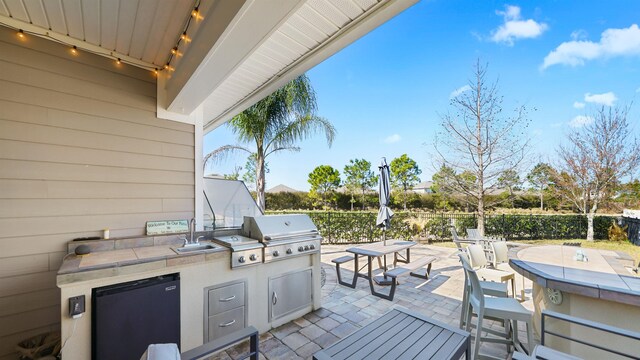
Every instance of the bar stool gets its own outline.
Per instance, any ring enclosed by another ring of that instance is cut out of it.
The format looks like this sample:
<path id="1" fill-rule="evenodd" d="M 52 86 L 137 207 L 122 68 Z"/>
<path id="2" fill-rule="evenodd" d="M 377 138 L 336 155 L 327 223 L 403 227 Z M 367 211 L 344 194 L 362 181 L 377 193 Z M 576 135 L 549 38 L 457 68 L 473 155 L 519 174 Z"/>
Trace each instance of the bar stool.
<path id="1" fill-rule="evenodd" d="M 477 244 L 473 244 L 468 246 L 466 250 L 469 256 L 471 266 L 473 267 L 480 279 L 487 281 L 507 282 L 511 281 L 512 295 L 514 298 L 516 291 L 515 284 L 515 273 L 512 271 L 506 271 L 487 268 L 488 262 L 485 256 L 484 250 L 482 246 Z"/>
<path id="2" fill-rule="evenodd" d="M 488 296 L 503 297 L 509 297 L 508 292 L 507 284 L 500 282 L 480 281 L 481 286 L 484 294 Z M 463 296 L 461 309 L 461 313 L 459 325 L 460 329 L 464 328 L 466 321 L 467 312 L 469 307 L 469 293 L 471 289 L 471 284 L 465 270 L 465 275 Z M 466 252 L 463 251 L 459 253 L 459 256 L 464 256 L 468 262 L 468 256 Z"/>
<path id="3" fill-rule="evenodd" d="M 504 343 L 508 345 L 513 345 L 517 350 L 528 353 L 524 348 L 518 339 L 517 335 L 518 331 L 517 322 L 521 321 L 526 323 L 529 349 L 533 349 L 534 345 L 532 322 L 532 313 L 523 307 L 516 299 L 510 298 L 502 298 L 485 296 L 476 271 L 471 266 L 464 255 L 459 254 L 460 261 L 471 284 L 471 290 L 469 294 L 469 307 L 467 311 L 466 326 L 466 331 L 470 332 L 472 327 L 471 322 L 474 312 L 477 316 L 477 324 L 475 328 L 475 341 L 472 359 L 479 359 L 479 350 L 481 341 L 497 343 Z M 511 328 L 511 339 L 498 338 L 488 336 L 481 336 L 483 331 L 491 333 L 482 327 L 484 319 L 489 317 L 499 319 L 505 319 L 505 329 L 507 334 Z"/>

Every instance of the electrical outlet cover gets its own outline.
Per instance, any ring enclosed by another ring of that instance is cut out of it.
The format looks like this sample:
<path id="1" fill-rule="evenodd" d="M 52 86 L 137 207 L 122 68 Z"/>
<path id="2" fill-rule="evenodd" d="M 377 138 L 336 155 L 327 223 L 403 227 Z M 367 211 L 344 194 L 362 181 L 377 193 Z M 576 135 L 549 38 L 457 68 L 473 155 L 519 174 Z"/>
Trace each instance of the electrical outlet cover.
<path id="1" fill-rule="evenodd" d="M 72 317 L 81 314 L 85 312 L 85 295 L 79 295 L 81 296 L 70 297 L 69 300 L 69 316 Z"/>

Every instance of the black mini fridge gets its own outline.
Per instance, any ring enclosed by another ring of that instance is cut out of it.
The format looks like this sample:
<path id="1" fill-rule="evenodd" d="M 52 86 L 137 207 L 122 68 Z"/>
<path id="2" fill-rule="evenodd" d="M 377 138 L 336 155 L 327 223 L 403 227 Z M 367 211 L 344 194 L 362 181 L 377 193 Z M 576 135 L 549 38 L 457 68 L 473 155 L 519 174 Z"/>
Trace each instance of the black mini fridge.
<path id="1" fill-rule="evenodd" d="M 92 289 L 92 360 L 139 360 L 150 344 L 165 343 L 176 343 L 180 348 L 180 281 L 178 273 L 97 288 Z"/>

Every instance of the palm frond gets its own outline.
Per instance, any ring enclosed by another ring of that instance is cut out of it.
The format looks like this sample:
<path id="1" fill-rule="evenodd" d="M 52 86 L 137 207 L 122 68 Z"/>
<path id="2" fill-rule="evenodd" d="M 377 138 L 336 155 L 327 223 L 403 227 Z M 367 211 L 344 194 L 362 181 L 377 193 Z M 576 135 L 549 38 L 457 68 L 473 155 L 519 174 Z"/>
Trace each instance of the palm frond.
<path id="1" fill-rule="evenodd" d="M 252 151 L 247 148 L 237 145 L 225 145 L 214 150 L 204 156 L 203 161 L 203 169 L 206 169 L 206 166 L 210 163 L 218 163 L 226 159 L 230 155 L 238 151 L 244 151 L 252 154 Z"/>

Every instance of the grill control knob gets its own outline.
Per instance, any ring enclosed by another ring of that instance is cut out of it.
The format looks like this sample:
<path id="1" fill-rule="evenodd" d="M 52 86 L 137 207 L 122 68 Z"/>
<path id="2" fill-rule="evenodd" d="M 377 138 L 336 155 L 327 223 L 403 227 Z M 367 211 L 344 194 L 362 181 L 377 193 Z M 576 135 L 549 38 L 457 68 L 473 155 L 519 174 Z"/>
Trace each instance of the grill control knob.
<path id="1" fill-rule="evenodd" d="M 288 248 L 286 251 L 287 254 L 292 254 L 292 252 L 293 252 L 291 248 Z"/>
<path id="2" fill-rule="evenodd" d="M 275 257 L 279 256 L 279 250 L 278 252 L 277 250 L 273 252 L 273 256 Z"/>
<path id="3" fill-rule="evenodd" d="M 240 256 L 238 259 L 239 264 L 240 263 L 244 263 L 245 262 L 245 258 L 244 256 Z"/>
<path id="4" fill-rule="evenodd" d="M 304 250 L 303 246 L 299 246 L 298 251 L 300 252 L 304 251 Z"/>
<path id="5" fill-rule="evenodd" d="M 251 261 L 255 261 L 257 260 L 257 256 L 255 254 L 251 254 L 249 258 Z"/>
<path id="6" fill-rule="evenodd" d="M 309 246 L 307 245 L 305 245 L 304 248 L 305 251 L 309 250 Z"/>
<path id="7" fill-rule="evenodd" d="M 314 248 L 316 247 L 312 244 L 308 246 L 310 247 L 309 248 L 312 250 L 316 249 Z"/>

